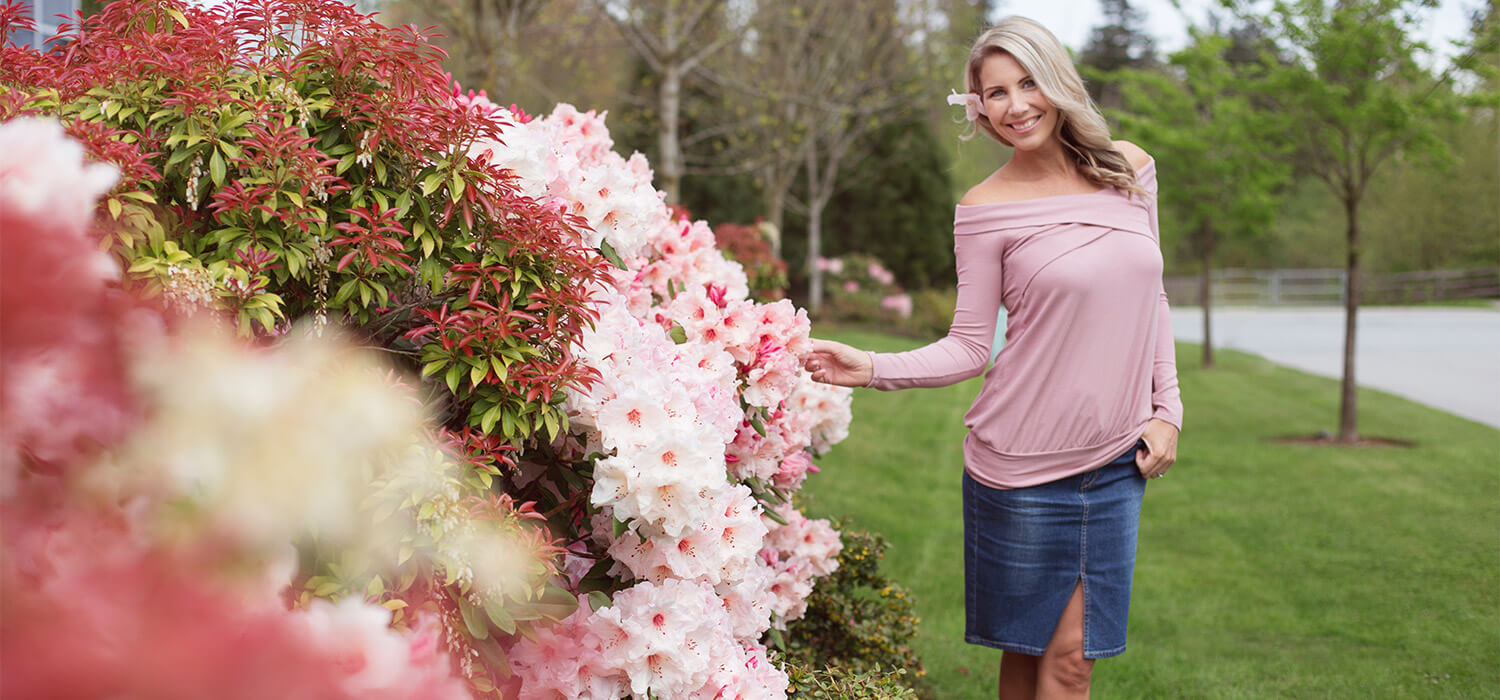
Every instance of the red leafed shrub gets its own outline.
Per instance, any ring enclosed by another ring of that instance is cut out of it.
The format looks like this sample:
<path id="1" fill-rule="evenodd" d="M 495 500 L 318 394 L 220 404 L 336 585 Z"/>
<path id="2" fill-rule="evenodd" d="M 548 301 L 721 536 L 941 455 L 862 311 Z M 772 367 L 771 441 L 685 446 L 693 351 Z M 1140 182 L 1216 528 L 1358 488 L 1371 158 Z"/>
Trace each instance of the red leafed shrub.
<path id="1" fill-rule="evenodd" d="M 243 335 L 278 336 L 298 317 L 342 322 L 436 376 L 452 396 L 448 427 L 498 428 L 512 444 L 539 431 L 554 435 L 567 425 L 558 405 L 567 388 L 588 383 L 589 371 L 574 362 L 568 348 L 591 318 L 582 291 L 608 263 L 576 241 L 580 220 L 516 194 L 509 172 L 467 154 L 472 143 L 496 137 L 499 125 L 487 110 L 462 96 L 439 65 L 444 54 L 415 30 L 387 28 L 334 0 L 238 0 L 203 8 L 175 0 L 120 0 L 63 32 L 69 40 L 43 52 L 7 47 L 0 49 L 0 120 L 24 114 L 54 115 L 95 157 L 122 169 L 121 183 L 99 204 L 106 237 L 129 271 L 130 282 L 183 311 L 219 314 L 235 322 Z M 0 31 L 24 25 L 19 3 L 0 5 Z"/>
<path id="2" fill-rule="evenodd" d="M 758 222 L 750 225 L 726 223 L 714 227 L 715 238 L 721 251 L 744 267 L 748 278 L 751 296 L 761 300 L 774 300 L 784 298 L 787 285 L 787 263 L 773 253 L 766 229 L 768 225 Z"/>

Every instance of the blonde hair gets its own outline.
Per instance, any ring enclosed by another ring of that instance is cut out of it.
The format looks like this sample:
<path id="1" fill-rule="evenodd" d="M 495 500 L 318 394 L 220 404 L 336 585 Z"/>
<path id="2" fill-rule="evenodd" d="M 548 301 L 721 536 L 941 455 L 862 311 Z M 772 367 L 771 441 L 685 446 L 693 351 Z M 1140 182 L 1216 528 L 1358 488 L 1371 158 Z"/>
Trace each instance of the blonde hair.
<path id="1" fill-rule="evenodd" d="M 980 72 L 984 59 L 999 53 L 1009 54 L 1025 69 L 1059 113 L 1058 138 L 1072 157 L 1080 173 L 1091 182 L 1102 187 L 1114 187 L 1123 191 L 1145 194 L 1144 190 L 1136 181 L 1134 169 L 1126 157 L 1113 146 L 1107 124 L 1099 110 L 1086 91 L 1082 80 L 1066 50 L 1051 32 L 1032 19 L 1012 15 L 999 21 L 980 36 L 971 47 L 966 69 L 966 90 L 983 97 Z M 978 128 L 1006 146 L 1012 146 L 993 126 L 986 117 L 974 121 Z M 972 138 L 972 131 L 963 138 Z"/>

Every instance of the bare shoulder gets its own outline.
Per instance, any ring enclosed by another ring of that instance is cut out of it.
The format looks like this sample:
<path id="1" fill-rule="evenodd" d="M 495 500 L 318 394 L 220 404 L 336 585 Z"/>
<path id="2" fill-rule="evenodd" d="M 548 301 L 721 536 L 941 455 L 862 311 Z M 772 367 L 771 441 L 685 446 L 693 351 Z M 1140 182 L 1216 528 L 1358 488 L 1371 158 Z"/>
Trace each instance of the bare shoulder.
<path id="1" fill-rule="evenodd" d="M 1112 145 L 1125 156 L 1133 168 L 1138 170 L 1151 161 L 1151 156 L 1143 149 L 1130 141 L 1122 140 L 1115 140 Z"/>
<path id="2" fill-rule="evenodd" d="M 1024 198 L 1024 193 L 1018 187 L 1016 183 L 1008 181 L 1002 178 L 997 171 L 967 191 L 960 201 L 960 205 L 968 206 L 998 203 Z"/>

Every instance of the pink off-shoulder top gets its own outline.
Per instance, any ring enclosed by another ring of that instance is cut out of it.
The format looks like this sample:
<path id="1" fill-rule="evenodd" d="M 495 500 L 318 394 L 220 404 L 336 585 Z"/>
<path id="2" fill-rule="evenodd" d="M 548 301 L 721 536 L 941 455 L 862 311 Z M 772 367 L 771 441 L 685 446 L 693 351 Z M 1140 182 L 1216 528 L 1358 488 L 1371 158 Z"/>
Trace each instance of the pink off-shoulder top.
<path id="1" fill-rule="evenodd" d="M 956 311 L 947 337 L 924 347 L 903 353 L 871 353 L 874 375 L 868 386 L 883 390 L 949 385 L 985 373 L 983 386 L 963 421 L 969 430 L 964 446 L 965 468 L 979 482 L 997 488 L 1017 488 L 1049 482 L 1097 468 L 1134 446 L 1153 416 L 1181 428 L 1182 411 L 1157 225 L 1155 160 L 1137 170 L 1137 180 L 1151 196 L 1132 195 L 1110 187 L 1094 193 L 956 207 L 954 236 L 958 278 Z M 1000 304 L 1009 311 L 1004 346 L 986 373 Z"/>

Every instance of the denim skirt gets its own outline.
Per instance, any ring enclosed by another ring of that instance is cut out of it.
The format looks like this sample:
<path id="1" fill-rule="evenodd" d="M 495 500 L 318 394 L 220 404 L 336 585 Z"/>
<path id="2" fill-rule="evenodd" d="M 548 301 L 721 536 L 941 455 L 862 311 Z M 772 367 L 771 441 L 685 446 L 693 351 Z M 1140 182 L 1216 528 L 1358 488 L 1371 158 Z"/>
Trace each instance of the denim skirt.
<path id="1" fill-rule="evenodd" d="M 1084 657 L 1093 659 L 1124 653 L 1139 517 L 1146 482 L 1134 463 L 1135 447 L 1100 468 L 1048 483 L 1016 489 L 997 489 L 983 485 L 965 473 L 963 484 L 965 547 L 966 642 L 1032 655 L 1043 655 L 1074 588 L 1081 583 L 1084 602 Z"/>

